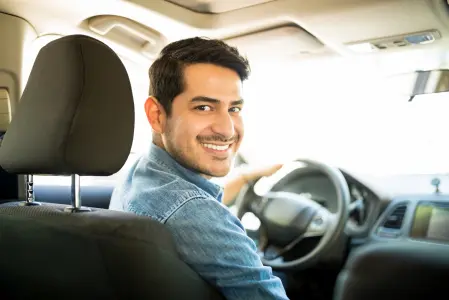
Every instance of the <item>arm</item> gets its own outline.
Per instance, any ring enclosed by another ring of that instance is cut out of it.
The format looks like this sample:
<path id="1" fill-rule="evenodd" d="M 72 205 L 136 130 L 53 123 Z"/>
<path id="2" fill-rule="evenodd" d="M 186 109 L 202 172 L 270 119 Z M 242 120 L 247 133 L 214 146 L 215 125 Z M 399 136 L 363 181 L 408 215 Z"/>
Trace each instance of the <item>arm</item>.
<path id="1" fill-rule="evenodd" d="M 227 206 L 231 205 L 244 185 L 251 181 L 256 180 L 264 176 L 269 176 L 279 170 L 283 166 L 279 164 L 271 166 L 260 169 L 254 170 L 251 172 L 245 172 L 238 175 L 230 180 L 224 187 L 224 191 L 222 203 Z"/>
<path id="2" fill-rule="evenodd" d="M 227 206 L 228 206 L 232 205 L 234 201 L 238 194 L 245 184 L 247 184 L 250 180 L 243 174 L 237 174 L 239 175 L 235 177 L 225 184 L 223 194 L 222 203 Z"/>
<path id="3" fill-rule="evenodd" d="M 256 252 L 256 247 L 254 243 L 246 234 L 244 229 L 239 220 L 215 199 L 195 198 L 188 201 L 167 220 L 166 225 L 173 235 L 178 252 L 182 260 L 207 281 L 218 288 L 227 299 L 243 299 L 247 300 L 258 299 L 288 299 L 281 281 L 272 274 L 271 268 L 263 266 L 259 256 Z"/>

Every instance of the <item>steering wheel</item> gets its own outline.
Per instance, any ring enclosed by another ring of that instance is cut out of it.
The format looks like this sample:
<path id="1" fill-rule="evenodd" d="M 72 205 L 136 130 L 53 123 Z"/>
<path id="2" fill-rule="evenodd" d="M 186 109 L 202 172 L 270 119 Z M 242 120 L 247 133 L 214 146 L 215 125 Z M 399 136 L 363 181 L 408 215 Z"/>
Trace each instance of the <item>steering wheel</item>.
<path id="1" fill-rule="evenodd" d="M 329 249 L 336 245 L 343 233 L 349 216 L 350 194 L 346 180 L 339 169 L 320 162 L 301 158 L 297 162 L 305 163 L 306 167 L 323 172 L 332 182 L 336 190 L 337 211 L 333 213 L 318 203 L 302 195 L 288 192 L 269 192 L 260 197 L 254 190 L 255 182 L 249 182 L 241 191 L 236 199 L 237 217 L 241 220 L 246 212 L 251 212 L 259 218 L 264 234 L 264 245 L 260 252 L 261 259 L 264 265 L 270 266 L 274 269 L 305 269 L 314 263 Z M 282 256 L 303 240 L 312 237 L 321 237 L 316 247 L 304 256 L 285 261 Z"/>

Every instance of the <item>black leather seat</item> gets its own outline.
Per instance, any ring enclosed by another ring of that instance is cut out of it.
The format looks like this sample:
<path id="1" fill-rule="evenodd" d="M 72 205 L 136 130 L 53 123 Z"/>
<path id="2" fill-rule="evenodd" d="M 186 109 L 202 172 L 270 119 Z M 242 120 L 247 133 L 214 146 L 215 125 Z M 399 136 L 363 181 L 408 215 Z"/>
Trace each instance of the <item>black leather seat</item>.
<path id="1" fill-rule="evenodd" d="M 101 209 L 87 209 L 80 206 L 78 176 L 72 176 L 73 207 L 61 205 L 30 202 L 10 202 L 0 206 L 0 299 L 222 299 L 220 295 L 179 259 L 172 239 L 162 225 L 145 217 Z M 116 54 L 104 44 L 87 36 L 76 35 L 62 38 L 50 43 L 40 51 L 19 105 L 0 148 L 0 165 L 7 171 L 14 174 L 97 175 L 106 176 L 117 172 L 123 165 L 131 148 L 134 126 L 134 107 L 130 84 L 125 68 Z"/>
<path id="2" fill-rule="evenodd" d="M 421 242 L 399 242 L 394 241 L 366 245 L 355 251 L 348 260 L 347 264 L 338 277 L 333 300 L 368 300 L 429 299 L 448 299 L 449 265 L 449 253 L 446 245 Z"/>

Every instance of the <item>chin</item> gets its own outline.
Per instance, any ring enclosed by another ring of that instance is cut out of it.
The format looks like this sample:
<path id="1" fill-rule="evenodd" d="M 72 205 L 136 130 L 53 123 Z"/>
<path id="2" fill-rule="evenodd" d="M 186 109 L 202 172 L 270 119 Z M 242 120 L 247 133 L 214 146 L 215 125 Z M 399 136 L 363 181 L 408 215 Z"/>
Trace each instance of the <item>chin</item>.
<path id="1" fill-rule="evenodd" d="M 207 172 L 202 172 L 209 176 L 214 177 L 223 177 L 227 175 L 230 171 L 230 166 L 228 165 L 224 166 L 221 166 L 205 168 L 205 171 Z"/>
<path id="2" fill-rule="evenodd" d="M 227 174 L 228 176 L 229 171 L 225 172 L 216 172 L 212 175 L 210 176 L 218 178 L 225 177 Z"/>

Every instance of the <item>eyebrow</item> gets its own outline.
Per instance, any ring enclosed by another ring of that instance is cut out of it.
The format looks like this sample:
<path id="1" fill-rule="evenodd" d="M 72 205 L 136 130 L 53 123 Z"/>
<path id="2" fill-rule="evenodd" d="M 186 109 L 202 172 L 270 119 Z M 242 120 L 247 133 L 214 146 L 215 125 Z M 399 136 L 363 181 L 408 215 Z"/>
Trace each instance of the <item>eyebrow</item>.
<path id="1" fill-rule="evenodd" d="M 192 99 L 191 102 L 204 102 L 218 104 L 221 102 L 220 100 L 204 96 L 197 96 Z M 239 99 L 231 102 L 231 105 L 240 105 L 244 103 L 244 101 L 243 99 Z"/>

